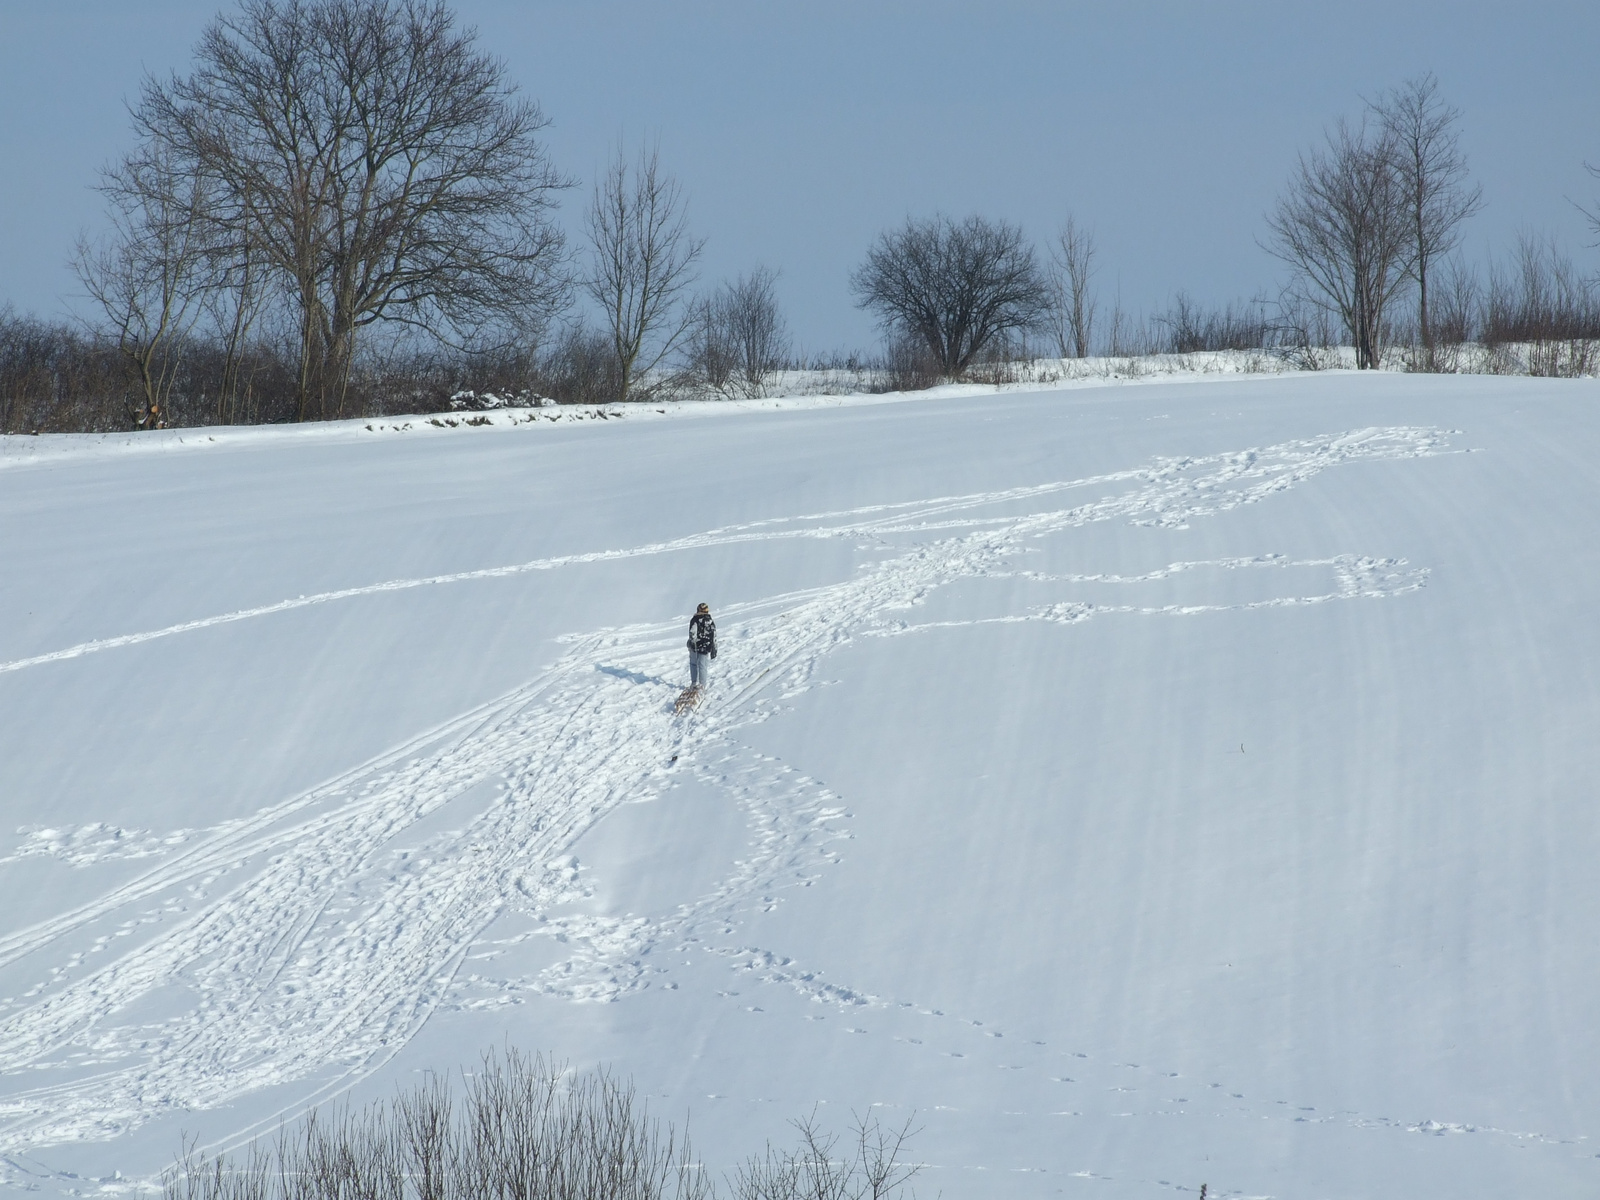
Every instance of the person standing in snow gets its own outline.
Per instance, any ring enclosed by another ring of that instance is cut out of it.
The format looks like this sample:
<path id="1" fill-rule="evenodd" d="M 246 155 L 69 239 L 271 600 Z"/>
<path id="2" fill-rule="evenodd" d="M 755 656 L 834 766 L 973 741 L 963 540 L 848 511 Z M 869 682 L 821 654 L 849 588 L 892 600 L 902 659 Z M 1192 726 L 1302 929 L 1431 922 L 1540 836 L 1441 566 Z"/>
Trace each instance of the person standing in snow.
<path id="1" fill-rule="evenodd" d="M 710 682 L 710 664 L 717 656 L 716 629 L 707 603 L 700 603 L 691 620 L 687 645 L 690 661 L 690 685 L 692 689 L 707 690 Z"/>

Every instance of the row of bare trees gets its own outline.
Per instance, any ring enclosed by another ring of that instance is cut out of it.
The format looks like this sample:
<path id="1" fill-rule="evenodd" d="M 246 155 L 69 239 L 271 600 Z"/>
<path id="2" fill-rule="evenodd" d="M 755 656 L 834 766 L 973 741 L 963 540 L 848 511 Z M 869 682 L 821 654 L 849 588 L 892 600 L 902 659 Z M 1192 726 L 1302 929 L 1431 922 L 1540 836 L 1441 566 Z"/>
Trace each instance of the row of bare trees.
<path id="1" fill-rule="evenodd" d="M 704 242 L 689 229 L 684 193 L 652 147 L 632 155 L 620 144 L 585 209 L 586 246 L 572 246 L 553 219 L 560 194 L 574 184 L 554 168 L 539 135 L 548 122 L 441 0 L 244 0 L 203 30 L 190 73 L 148 80 L 133 111 L 136 147 L 102 174 L 109 226 L 101 240 L 79 244 L 74 265 L 99 317 L 87 333 L 5 317 L 0 335 L 0 431 L 319 419 L 444 406 L 463 394 L 617 402 L 659 393 L 758 396 L 791 361 L 791 342 L 767 267 L 697 295 Z M 1412 368 L 1462 370 L 1461 330 L 1470 325 L 1485 342 L 1522 334 L 1574 342 L 1593 337 L 1593 285 L 1555 252 L 1528 255 L 1475 291 L 1452 255 L 1481 200 L 1460 147 L 1459 116 L 1429 74 L 1370 100 L 1361 119 L 1332 126 L 1323 145 L 1302 155 L 1267 224 L 1266 248 L 1290 268 L 1280 299 L 1204 311 L 1184 293 L 1149 323 L 1096 296 L 1098 253 L 1092 233 L 1069 216 L 1041 253 L 1016 225 L 979 216 L 912 218 L 879 236 L 849 284 L 885 331 L 887 376 L 911 383 L 968 377 L 978 365 L 1039 347 L 1062 357 L 1249 347 L 1297 352 L 1315 343 L 1344 341 L 1366 369 L 1399 344 Z M 572 318 L 577 296 L 592 304 L 588 321 Z"/>
<path id="2" fill-rule="evenodd" d="M 1360 123 L 1339 122 L 1327 133 L 1324 146 L 1301 156 L 1288 186 L 1268 219 L 1267 248 L 1291 268 L 1291 280 L 1280 308 L 1298 319 L 1279 323 L 1280 331 L 1299 326 L 1289 341 L 1304 348 L 1310 340 L 1302 331 L 1316 323 L 1349 340 L 1360 368 L 1377 368 L 1389 349 L 1407 369 L 1430 371 L 1488 371 L 1559 375 L 1590 374 L 1600 362 L 1600 280 L 1579 270 L 1568 255 L 1549 241 L 1523 234 L 1507 264 L 1491 263 L 1486 282 L 1456 255 L 1467 219 L 1482 208 L 1482 190 L 1471 181 L 1459 137 L 1460 112 L 1442 99 L 1436 77 L 1426 74 L 1368 101 Z M 1600 235 L 1599 209 L 1585 213 Z M 1409 297 L 1409 310 L 1396 304 Z"/>
<path id="3" fill-rule="evenodd" d="M 787 350 L 768 271 L 733 286 L 731 298 L 690 304 L 702 242 L 688 231 L 682 192 L 652 149 L 631 160 L 620 147 L 586 211 L 587 255 L 572 247 L 553 218 L 557 199 L 573 182 L 554 169 L 540 136 L 548 122 L 441 0 L 246 0 L 205 27 L 188 73 L 147 80 L 132 114 L 137 145 L 101 174 L 110 227 L 98 241 L 79 244 L 74 267 L 97 313 L 95 344 L 114 346 L 126 367 L 132 424 L 151 428 L 178 419 L 240 420 L 260 412 L 259 390 L 271 386 L 271 416 L 305 421 L 371 412 L 364 385 L 400 357 L 452 355 L 461 367 L 538 348 L 536 380 L 584 375 L 580 391 L 608 400 L 631 399 L 697 332 L 714 351 L 703 365 L 719 382 L 732 378 L 720 365 L 730 345 L 742 346 L 742 388 Z M 587 294 L 600 316 L 598 332 L 563 321 L 576 294 Z M 751 302 L 767 328 L 760 348 L 751 343 Z M 203 403 L 193 389 L 196 357 L 207 359 Z M 581 372 L 602 340 L 608 347 L 593 371 Z M 281 395 L 286 359 L 290 396 Z"/>
<path id="4" fill-rule="evenodd" d="M 913 220 L 881 236 L 851 281 L 859 302 L 878 316 L 889 336 L 918 345 L 937 377 L 960 378 L 985 354 L 1040 333 L 1063 358 L 1087 356 L 1097 345 L 1111 353 L 1259 349 L 1281 353 L 1306 366 L 1341 362 L 1331 348 L 1340 342 L 1353 347 L 1357 368 L 1378 368 L 1387 347 L 1402 350 L 1405 366 L 1420 370 L 1507 369 L 1512 362 L 1537 373 L 1577 373 L 1596 360 L 1588 345 L 1600 341 L 1595 280 L 1585 278 L 1557 249 L 1524 240 L 1511 272 L 1495 268 L 1485 289 L 1454 258 L 1467 220 L 1482 208 L 1482 190 L 1471 181 L 1460 139 L 1460 112 L 1443 100 L 1436 77 L 1427 73 L 1370 99 L 1359 122 L 1340 121 L 1327 132 L 1323 145 L 1302 155 L 1268 220 L 1264 247 L 1289 267 L 1289 282 L 1278 298 L 1206 310 L 1183 292 L 1152 323 L 1129 318 L 1118 303 L 1104 319 L 1093 288 L 1097 251 L 1091 234 L 1069 216 L 1040 258 L 1015 225 L 978 218 Z M 1483 354 L 1462 353 L 1470 334 Z M 1441 273 L 1448 275 L 1447 294 L 1440 297 Z M 1589 215 L 1600 233 L 1600 211 Z"/>
<path id="5" fill-rule="evenodd" d="M 1104 321 L 1093 289 L 1097 251 L 1091 234 L 1069 216 L 1040 258 L 1015 226 L 979 218 L 914 220 L 881 236 L 851 281 L 860 304 L 876 313 L 890 337 L 917 346 L 938 378 L 961 378 L 982 357 L 1041 333 L 1062 358 L 1083 358 L 1097 346 L 1112 354 L 1260 349 L 1283 354 L 1306 366 L 1342 362 L 1332 348 L 1340 342 L 1353 347 L 1357 368 L 1378 368 L 1386 347 L 1402 350 L 1405 366 L 1423 371 L 1523 369 L 1540 375 L 1591 370 L 1600 340 L 1596 280 L 1584 276 L 1558 248 L 1523 238 L 1510 271 L 1493 267 L 1486 288 L 1452 255 L 1461 243 L 1465 222 L 1483 207 L 1482 189 L 1471 181 L 1459 136 L 1460 112 L 1444 100 L 1431 72 L 1369 100 L 1360 122 L 1340 121 L 1328 131 L 1323 146 L 1302 155 L 1268 222 L 1266 249 L 1290 267 L 1289 281 L 1280 296 L 1207 310 L 1180 291 L 1171 308 L 1148 323 L 1114 305 Z M 1600 233 L 1600 209 L 1588 215 Z"/>

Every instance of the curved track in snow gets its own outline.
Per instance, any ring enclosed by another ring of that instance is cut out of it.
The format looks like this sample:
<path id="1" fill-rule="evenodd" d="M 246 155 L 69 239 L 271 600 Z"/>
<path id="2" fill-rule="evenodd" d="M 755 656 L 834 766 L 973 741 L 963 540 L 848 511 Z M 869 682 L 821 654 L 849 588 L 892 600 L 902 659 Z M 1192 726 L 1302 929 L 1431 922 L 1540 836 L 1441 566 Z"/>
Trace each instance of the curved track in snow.
<path id="1" fill-rule="evenodd" d="M 738 914 L 827 863 L 842 807 L 822 784 L 741 746 L 734 733 L 767 715 L 780 697 L 806 689 L 829 653 L 858 636 L 915 632 L 904 615 L 930 593 L 958 579 L 1016 574 L 1013 558 L 1030 540 L 1107 520 L 1174 527 L 1268 499 L 1340 464 L 1443 453 L 1447 435 L 1428 428 L 1380 428 L 1151 465 L 1089 479 L 755 523 L 663 543 L 324 593 L 0 664 L 8 672 L 353 596 L 557 568 L 570 564 L 778 538 L 873 538 L 883 554 L 848 581 L 750 603 L 721 614 L 730 655 L 712 704 L 688 721 L 674 721 L 669 708 L 680 657 L 678 624 L 584 633 L 541 677 L 303 795 L 189 840 L 142 874 L 75 910 L 0 939 L 0 964 L 41 963 L 38 986 L 0 1008 L 0 1054 L 12 1086 L 0 1100 L 0 1153 L 21 1156 L 43 1146 L 118 1136 L 167 1111 L 215 1108 L 268 1086 L 301 1085 L 307 1105 L 382 1065 L 452 999 L 466 956 L 509 905 L 537 913 L 555 906 L 571 887 L 560 856 L 619 803 L 661 792 L 672 756 L 743 797 L 756 837 L 732 877 L 665 917 L 625 922 L 559 918 L 570 957 L 537 978 L 503 985 L 582 999 L 611 999 L 650 982 L 644 952 L 667 939 L 727 955 L 732 969 L 844 1005 L 884 1005 L 769 951 L 726 942 Z M 1396 561 L 1350 557 L 1295 564 L 1267 555 L 1208 564 L 1225 569 L 1295 565 L 1328 570 L 1332 589 L 1259 603 L 1296 604 L 1393 595 L 1423 586 L 1427 573 Z M 1050 603 L 999 619 L 1076 622 L 1106 611 L 1187 614 L 1211 609 Z M 97 933 L 99 951 L 46 971 L 60 939 Z M 1207 564 L 1180 563 L 1148 577 L 1036 576 L 1044 582 L 1138 582 Z M 159 996 L 166 1015 L 152 1022 L 126 1016 Z M 1063 508 L 1049 502 L 1091 489 L 1105 494 Z"/>

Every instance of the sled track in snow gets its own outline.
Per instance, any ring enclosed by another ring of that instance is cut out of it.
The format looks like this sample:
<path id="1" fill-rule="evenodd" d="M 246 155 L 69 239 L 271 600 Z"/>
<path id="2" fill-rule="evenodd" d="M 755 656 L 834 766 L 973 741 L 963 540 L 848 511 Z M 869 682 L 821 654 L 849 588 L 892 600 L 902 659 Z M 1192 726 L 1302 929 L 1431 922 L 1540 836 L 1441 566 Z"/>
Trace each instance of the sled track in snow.
<path id="1" fill-rule="evenodd" d="M 845 582 L 723 609 L 728 654 L 711 706 L 684 723 L 672 720 L 667 676 L 679 668 L 678 625 L 605 630 L 571 639 L 562 658 L 537 679 L 313 790 L 198 838 L 87 905 L 0 940 L 0 964 L 41 963 L 39 986 L 0 1007 L 0 1057 L 12 1079 L 50 1080 L 0 1097 L 0 1153 L 15 1158 L 43 1146 L 116 1137 L 167 1111 L 215 1108 L 262 1088 L 296 1083 L 306 1091 L 298 1110 L 387 1062 L 434 1013 L 451 1008 L 466 956 L 508 906 L 539 912 L 558 903 L 571 884 L 555 859 L 620 802 L 662 792 L 669 755 L 733 791 L 751 815 L 755 843 L 721 886 L 657 920 L 557 919 L 574 953 L 561 967 L 503 986 L 581 999 L 611 999 L 650 982 L 649 948 L 666 940 L 728 955 L 734 969 L 841 1004 L 882 1004 L 763 950 L 726 944 L 744 910 L 771 902 L 776 889 L 811 880 L 828 860 L 842 806 L 821 782 L 742 747 L 733 734 L 770 713 L 776 700 L 808 689 L 826 656 L 856 636 L 914 630 L 896 616 L 955 579 L 1015 574 L 1010 560 L 1029 540 L 1107 520 L 1174 527 L 1273 497 L 1339 464 L 1445 453 L 1447 435 L 1432 429 L 1387 427 L 1208 457 L 1176 459 L 1089 479 L 741 525 L 664 543 L 324 593 L 0 664 L 8 672 L 342 598 L 558 568 L 566 565 L 775 538 L 875 538 L 887 555 Z M 1349 557 L 1299 564 L 1333 569 L 1335 590 L 1272 603 L 1304 603 L 1394 594 L 1422 586 L 1426 574 L 1396 562 Z M 123 1018 L 141 999 L 181 986 L 194 998 L 186 1010 L 150 1025 Z M 1103 611 L 1209 611 L 1051 604 L 1005 619 L 1079 621 Z M 70 934 L 79 941 L 98 934 L 94 949 L 45 974 L 43 965 Z M 1111 493 L 1065 508 L 995 515 L 1094 487 Z M 1286 565 L 1271 556 L 1212 565 Z"/>

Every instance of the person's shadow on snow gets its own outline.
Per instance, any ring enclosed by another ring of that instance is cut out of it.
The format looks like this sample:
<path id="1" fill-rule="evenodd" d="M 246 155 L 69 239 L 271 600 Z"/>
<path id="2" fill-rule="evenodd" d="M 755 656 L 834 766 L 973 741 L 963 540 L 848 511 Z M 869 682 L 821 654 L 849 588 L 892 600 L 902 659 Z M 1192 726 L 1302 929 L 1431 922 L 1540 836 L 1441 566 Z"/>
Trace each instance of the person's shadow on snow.
<path id="1" fill-rule="evenodd" d="M 654 684 L 671 688 L 677 688 L 682 685 L 676 682 L 668 681 L 658 676 L 648 675 L 625 668 L 600 664 L 596 664 L 596 670 L 620 679 L 637 684 Z"/>

